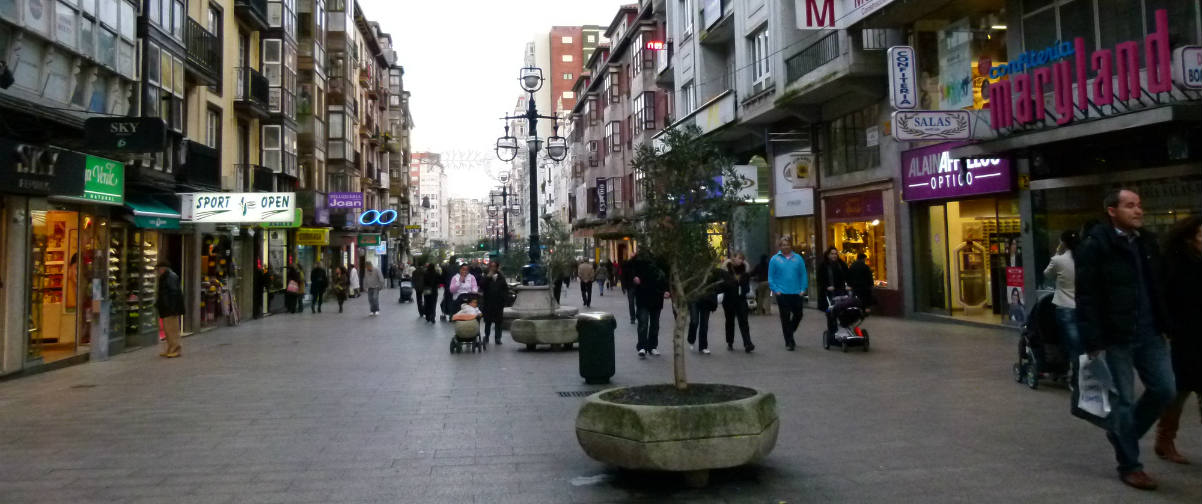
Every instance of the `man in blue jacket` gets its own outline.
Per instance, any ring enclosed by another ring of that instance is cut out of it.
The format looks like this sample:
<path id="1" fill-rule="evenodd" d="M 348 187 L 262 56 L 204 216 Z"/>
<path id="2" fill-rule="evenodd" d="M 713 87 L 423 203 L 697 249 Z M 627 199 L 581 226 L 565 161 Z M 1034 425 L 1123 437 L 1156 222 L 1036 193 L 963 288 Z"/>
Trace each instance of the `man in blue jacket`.
<path id="1" fill-rule="evenodd" d="M 808 290 L 808 274 L 803 257 L 793 252 L 790 236 L 782 236 L 779 242 L 780 251 L 770 260 L 768 274 L 769 286 L 778 303 L 782 328 L 787 350 L 794 351 L 796 346 L 794 334 L 802 320 L 803 294 Z"/>

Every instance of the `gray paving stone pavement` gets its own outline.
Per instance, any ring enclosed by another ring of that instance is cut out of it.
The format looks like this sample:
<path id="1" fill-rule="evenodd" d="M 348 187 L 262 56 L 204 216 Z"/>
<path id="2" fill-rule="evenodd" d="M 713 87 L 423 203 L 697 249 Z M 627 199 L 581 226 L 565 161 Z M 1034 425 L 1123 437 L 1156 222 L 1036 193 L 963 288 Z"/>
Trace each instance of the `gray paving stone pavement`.
<path id="1" fill-rule="evenodd" d="M 1174 466 L 1151 455 L 1150 438 L 1143 445 L 1146 469 L 1162 483 L 1158 492 L 1139 492 L 1123 486 L 1114 475 L 1112 453 L 1101 432 L 1068 415 L 1068 391 L 1052 385 L 1033 391 L 1012 382 L 1010 371 L 1017 335 L 1009 331 L 883 318 L 868 320 L 874 343 L 870 353 L 823 351 L 819 345 L 820 317 L 809 311 L 801 329 L 798 352 L 785 352 L 776 317 L 752 317 L 756 353 L 726 352 L 720 310 L 711 322 L 713 356 L 688 355 L 691 381 L 735 383 L 774 391 L 781 414 L 780 439 L 771 455 L 756 465 L 714 473 L 710 487 L 690 490 L 674 475 L 621 472 L 588 459 L 576 444 L 573 428 L 579 398 L 562 398 L 557 392 L 591 390 L 578 376 L 576 351 L 528 351 L 510 341 L 483 354 L 448 354 L 449 325 L 418 322 L 414 305 L 385 303 L 380 317 L 367 317 L 366 300 L 356 299 L 340 315 L 327 304 L 325 313 L 275 316 L 186 338 L 183 359 L 166 360 L 147 350 L 0 384 L 0 503 L 297 503 L 526 503 L 1073 502 L 1202 502 L 1202 465 Z M 664 313 L 660 358 L 638 359 L 622 296 L 594 296 L 594 308 L 618 313 L 616 386 L 670 381 L 670 314 Z M 1181 449 L 1202 463 L 1202 435 L 1197 408 L 1190 406 L 1182 422 Z M 579 291 L 573 283 L 565 302 L 579 302 Z"/>

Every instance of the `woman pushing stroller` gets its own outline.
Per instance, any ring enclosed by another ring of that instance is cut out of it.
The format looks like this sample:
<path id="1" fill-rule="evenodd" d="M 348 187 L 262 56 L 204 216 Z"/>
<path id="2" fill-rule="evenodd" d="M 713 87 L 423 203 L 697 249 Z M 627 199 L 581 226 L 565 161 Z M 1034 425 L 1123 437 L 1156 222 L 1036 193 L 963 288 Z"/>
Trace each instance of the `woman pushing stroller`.
<path id="1" fill-rule="evenodd" d="M 453 314 L 459 311 L 461 305 L 467 300 L 468 296 L 476 296 L 479 292 L 479 288 L 475 276 L 470 274 L 468 264 L 460 264 L 458 273 L 451 278 L 449 285 L 449 293 L 451 294 L 452 304 L 450 307 L 449 313 Z"/>

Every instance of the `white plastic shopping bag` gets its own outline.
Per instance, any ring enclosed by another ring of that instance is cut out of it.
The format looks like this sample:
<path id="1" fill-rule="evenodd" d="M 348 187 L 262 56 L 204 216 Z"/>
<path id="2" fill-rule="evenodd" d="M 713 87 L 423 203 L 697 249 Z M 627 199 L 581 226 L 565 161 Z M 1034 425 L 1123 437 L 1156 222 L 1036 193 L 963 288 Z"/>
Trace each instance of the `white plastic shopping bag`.
<path id="1" fill-rule="evenodd" d="M 1072 395 L 1072 401 L 1071 414 L 1103 428 L 1108 426 L 1111 409 L 1110 400 L 1110 392 L 1113 387 L 1113 381 L 1108 367 L 1104 358 L 1104 352 L 1093 358 L 1086 355 L 1078 356 L 1075 388 Z"/>

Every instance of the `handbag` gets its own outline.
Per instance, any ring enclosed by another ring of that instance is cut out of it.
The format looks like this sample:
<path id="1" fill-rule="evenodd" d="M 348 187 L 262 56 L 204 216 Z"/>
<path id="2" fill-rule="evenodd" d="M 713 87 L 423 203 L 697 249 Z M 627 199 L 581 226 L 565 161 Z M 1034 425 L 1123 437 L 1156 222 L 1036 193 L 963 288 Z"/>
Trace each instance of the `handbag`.
<path id="1" fill-rule="evenodd" d="M 1111 411 L 1110 393 L 1114 386 L 1111 374 L 1102 352 L 1096 357 L 1091 359 L 1087 354 L 1080 355 L 1074 363 L 1077 371 L 1074 378 L 1075 386 L 1071 395 L 1072 401 L 1070 411 L 1072 415 L 1085 420 L 1098 427 L 1109 430 L 1111 422 L 1109 415 Z"/>
<path id="2" fill-rule="evenodd" d="M 289 293 L 299 293 L 299 283 L 294 280 L 290 280 L 287 285 L 286 290 Z"/>

